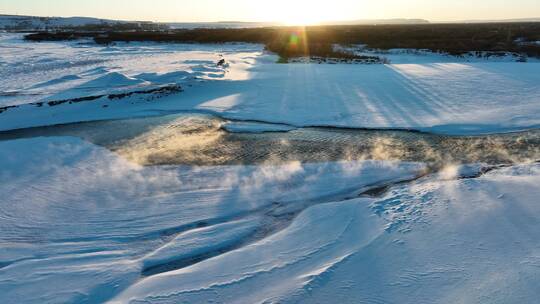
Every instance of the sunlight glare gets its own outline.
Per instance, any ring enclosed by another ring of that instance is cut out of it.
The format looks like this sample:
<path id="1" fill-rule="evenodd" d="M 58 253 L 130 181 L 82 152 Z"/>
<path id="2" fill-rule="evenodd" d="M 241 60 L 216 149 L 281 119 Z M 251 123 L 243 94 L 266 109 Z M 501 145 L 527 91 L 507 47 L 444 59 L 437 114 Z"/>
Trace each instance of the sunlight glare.
<path id="1" fill-rule="evenodd" d="M 275 20 L 286 25 L 314 25 L 322 22 L 342 19 L 343 11 L 337 10 L 328 5 L 328 1 L 312 1 L 302 0 L 280 1 L 278 0 L 273 3 L 271 7 L 265 8 L 264 16 L 260 19 L 269 20 Z"/>

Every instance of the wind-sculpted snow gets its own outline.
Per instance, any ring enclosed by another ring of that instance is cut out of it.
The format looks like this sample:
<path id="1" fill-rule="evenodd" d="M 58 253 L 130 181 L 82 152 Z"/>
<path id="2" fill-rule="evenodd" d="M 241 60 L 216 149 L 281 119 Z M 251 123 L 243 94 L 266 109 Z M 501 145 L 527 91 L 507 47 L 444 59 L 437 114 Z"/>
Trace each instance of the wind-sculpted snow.
<path id="1" fill-rule="evenodd" d="M 227 65 L 217 67 L 217 62 L 226 54 L 231 61 L 245 61 L 247 57 L 261 52 L 262 47 L 255 45 L 197 45 L 175 44 L 117 44 L 113 46 L 100 46 L 88 41 L 49 43 L 38 43 L 24 42 L 20 34 L 0 33 L 1 48 L 0 55 L 2 66 L 0 74 L 3 80 L 0 86 L 0 106 L 18 105 L 92 96 L 131 91 L 143 88 L 147 89 L 166 84 L 188 85 L 209 79 L 233 79 L 245 77 L 228 69 Z"/>
<path id="2" fill-rule="evenodd" d="M 259 241 L 269 244 L 268 237 L 278 233 L 274 238 L 286 240 L 281 230 L 302 210 L 329 200 L 351 196 L 381 184 L 413 178 L 425 170 L 422 164 L 374 161 L 303 164 L 296 162 L 278 166 L 249 166 L 193 167 L 181 166 L 143 167 L 126 161 L 106 150 L 71 137 L 53 137 L 0 142 L 0 194 L 0 293 L 4 302 L 33 303 L 104 302 L 146 275 L 150 278 L 224 255 Z M 310 243 L 320 247 L 329 246 L 340 232 L 327 225 L 319 228 L 321 240 L 313 239 Z M 340 225 L 353 220 L 354 206 L 341 216 Z M 282 260 L 283 264 L 293 263 L 306 252 L 300 250 L 291 261 Z M 311 216 L 301 215 L 301 222 L 311 222 Z M 306 243 L 306 248 L 314 254 L 319 250 Z M 317 218 L 322 220 L 327 216 L 319 212 Z M 293 224 L 294 229 L 306 224 Z M 272 269 L 271 262 L 265 268 Z"/>
<path id="3" fill-rule="evenodd" d="M 148 271 L 179 261 L 189 260 L 212 252 L 226 250 L 235 246 L 235 242 L 241 242 L 257 232 L 257 228 L 260 228 L 262 224 L 260 217 L 255 217 L 244 220 L 234 221 L 205 228 L 194 229 L 178 236 L 173 240 L 143 258 L 143 267 Z"/>
<path id="4" fill-rule="evenodd" d="M 119 302 L 149 299 L 157 303 L 169 301 L 176 302 L 197 302 L 214 299 L 220 302 L 243 303 L 279 302 L 302 287 L 307 285 L 357 249 L 365 247 L 382 233 L 379 219 L 366 212 L 368 199 L 360 199 L 341 204 L 337 203 L 313 207 L 303 213 L 285 230 L 267 239 L 233 252 L 188 268 L 147 278 L 136 284 L 115 300 Z M 211 295 L 217 291 L 217 298 Z"/>
<path id="5" fill-rule="evenodd" d="M 425 179 L 411 185 L 404 184 L 395 188 L 382 199 L 368 198 L 325 204 L 307 209 L 288 228 L 269 238 L 235 251 L 181 270 L 145 278 L 121 293 L 113 302 L 188 303 L 208 302 L 227 303 L 515 303 L 535 303 L 540 295 L 539 223 L 540 209 L 537 198 L 540 193 L 540 165 L 528 164 L 493 171 L 477 179 Z M 402 229 L 383 229 L 392 224 Z M 374 208 L 385 211 L 373 213 Z"/>

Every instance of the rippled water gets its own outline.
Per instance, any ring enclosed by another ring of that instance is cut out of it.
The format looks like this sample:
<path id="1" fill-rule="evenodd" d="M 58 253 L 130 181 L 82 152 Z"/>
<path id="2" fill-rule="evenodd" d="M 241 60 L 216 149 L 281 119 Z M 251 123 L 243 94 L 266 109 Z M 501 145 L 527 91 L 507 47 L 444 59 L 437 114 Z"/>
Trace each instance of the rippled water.
<path id="1" fill-rule="evenodd" d="M 487 136 L 446 136 L 404 131 L 357 130 L 333 128 L 302 128 L 287 132 L 259 133 L 230 133 L 224 130 L 223 126 L 227 121 L 216 117 L 194 114 L 177 114 L 167 116 L 122 120 L 90 122 L 48 127 L 34 128 L 0 133 L 0 140 L 40 136 L 76 136 L 111 150 L 131 161 L 144 165 L 168 165 L 172 164 L 193 165 L 219 165 L 277 163 L 292 161 L 313 162 L 372 159 L 386 160 L 421 161 L 435 165 L 468 163 L 507 164 L 540 160 L 540 130 Z"/>

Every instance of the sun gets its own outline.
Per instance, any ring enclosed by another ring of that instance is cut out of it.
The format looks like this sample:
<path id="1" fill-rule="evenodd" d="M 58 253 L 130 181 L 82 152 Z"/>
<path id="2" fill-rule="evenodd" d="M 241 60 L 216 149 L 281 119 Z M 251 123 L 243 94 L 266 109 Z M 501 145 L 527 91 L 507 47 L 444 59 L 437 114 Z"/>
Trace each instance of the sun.
<path id="1" fill-rule="evenodd" d="M 263 19 L 276 21 L 288 25 L 315 25 L 326 21 L 330 21 L 334 16 L 330 14 L 327 6 L 318 1 L 300 1 L 296 0 L 284 1 L 276 0 L 271 7 L 265 8 Z"/>
<path id="2" fill-rule="evenodd" d="M 317 16 L 307 15 L 302 15 L 300 16 L 296 16 L 288 18 L 285 18 L 282 20 L 279 21 L 283 23 L 286 25 L 316 25 L 324 21 Z"/>
<path id="3" fill-rule="evenodd" d="M 334 0 L 330 1 L 326 0 L 273 0 L 271 1 L 250 1 L 249 8 L 250 14 L 254 20 L 277 22 L 287 25 L 315 25 L 340 21 L 355 20 L 365 18 L 365 12 L 369 11 L 372 7 L 369 1 L 357 0 Z"/>
<path id="4" fill-rule="evenodd" d="M 323 12 L 316 12 L 305 9 L 301 10 L 294 10 L 294 12 L 290 12 L 286 14 L 282 14 L 281 16 L 278 16 L 278 21 L 286 25 L 315 25 L 327 20 L 326 19 Z"/>

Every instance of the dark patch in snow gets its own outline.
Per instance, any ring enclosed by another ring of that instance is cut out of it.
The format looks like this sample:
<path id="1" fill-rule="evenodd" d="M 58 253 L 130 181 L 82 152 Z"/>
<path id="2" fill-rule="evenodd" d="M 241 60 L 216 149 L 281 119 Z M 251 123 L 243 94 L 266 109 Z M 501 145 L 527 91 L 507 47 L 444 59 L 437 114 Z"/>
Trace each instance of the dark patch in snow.
<path id="1" fill-rule="evenodd" d="M 207 252 L 201 254 L 197 254 L 187 258 L 183 258 L 175 261 L 169 262 L 163 264 L 152 266 L 145 268 L 141 271 L 143 276 L 150 276 L 162 273 L 176 270 L 184 268 L 199 263 L 203 261 L 223 254 L 234 250 L 242 247 L 248 243 L 252 243 L 249 240 L 260 231 L 256 230 L 252 235 L 245 239 L 241 239 L 235 242 L 226 245 L 220 248 Z"/>
<path id="2" fill-rule="evenodd" d="M 9 109 L 14 108 L 18 108 L 18 106 L 3 106 L 5 107 L 0 107 L 0 113 L 2 113 L 8 110 Z"/>
<path id="3" fill-rule="evenodd" d="M 49 106 L 55 106 L 67 103 L 70 104 L 82 102 L 91 101 L 97 100 L 102 98 L 106 98 L 110 100 L 118 100 L 137 95 L 152 95 L 147 99 L 151 100 L 182 92 L 184 91 L 181 86 L 177 84 L 163 86 L 146 90 L 140 90 L 121 93 L 108 94 L 104 94 L 66 99 L 58 100 L 36 102 L 28 104 L 37 107 L 42 107 L 45 103 Z M 12 106 L 8 106 L 0 107 L 0 114 L 12 108 L 18 108 L 20 105 L 16 105 Z"/>
<path id="4" fill-rule="evenodd" d="M 176 93 L 182 92 L 184 90 L 178 85 L 169 85 L 171 86 L 166 86 L 148 90 L 142 90 L 116 94 L 111 94 L 107 96 L 110 100 L 120 99 L 132 96 L 132 95 L 141 94 L 157 94 L 161 96 L 164 96 Z"/>

